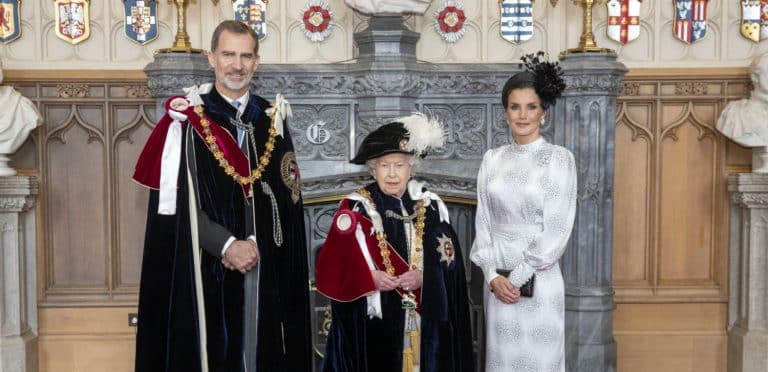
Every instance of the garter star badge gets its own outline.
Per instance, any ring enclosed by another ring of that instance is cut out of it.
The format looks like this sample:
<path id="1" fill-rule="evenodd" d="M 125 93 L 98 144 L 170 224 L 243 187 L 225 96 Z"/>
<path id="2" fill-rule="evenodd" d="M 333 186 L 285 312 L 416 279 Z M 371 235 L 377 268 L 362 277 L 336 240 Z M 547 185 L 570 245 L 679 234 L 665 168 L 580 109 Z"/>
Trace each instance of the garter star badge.
<path id="1" fill-rule="evenodd" d="M 533 5 L 531 0 L 499 0 L 500 8 L 500 30 L 502 38 L 512 43 L 517 44 L 531 39 L 533 34 L 533 15 L 532 13 Z"/>
<path id="2" fill-rule="evenodd" d="M 0 42 L 7 44 L 13 41 L 21 36 L 20 17 L 20 0 L 0 0 Z"/>
<path id="3" fill-rule="evenodd" d="M 707 4 L 708 0 L 674 0 L 675 7 L 674 22 L 674 36 L 679 40 L 687 44 L 691 44 L 701 39 L 706 35 L 707 27 Z"/>
<path id="4" fill-rule="evenodd" d="M 742 14 L 741 25 L 741 35 L 750 40 L 756 43 L 768 38 L 768 0 L 742 0 L 741 3 Z"/>
<path id="5" fill-rule="evenodd" d="M 157 38 L 158 34 L 158 30 L 156 22 L 157 8 L 156 0 L 124 0 L 125 14 L 126 23 L 124 27 L 126 36 L 133 41 L 143 45 Z"/>
<path id="6" fill-rule="evenodd" d="M 607 2 L 608 14 L 608 19 L 607 36 L 611 39 L 625 45 L 630 41 L 634 40 L 640 35 L 640 21 L 639 19 L 641 0 L 610 0 Z"/>
<path id="7" fill-rule="evenodd" d="M 450 266 L 454 260 L 454 256 L 455 248 L 451 238 L 446 236 L 444 233 L 442 236 L 437 238 L 438 242 L 437 249 L 441 256 L 440 258 L 440 262 L 446 262 L 446 265 Z"/>
<path id="8" fill-rule="evenodd" d="M 464 23 L 466 19 L 462 3 L 458 1 L 447 0 L 440 8 L 436 10 L 435 15 L 436 20 L 435 25 L 436 32 L 445 40 L 450 43 L 454 43 L 463 37 L 465 32 Z"/>
<path id="9" fill-rule="evenodd" d="M 333 26 L 332 18 L 333 12 L 330 10 L 327 2 L 323 0 L 310 0 L 303 10 L 301 17 L 303 24 L 305 36 L 313 42 L 321 42 L 327 38 L 330 34 Z"/>
<path id="10" fill-rule="evenodd" d="M 89 0 L 54 0 L 56 10 L 55 13 L 56 35 L 61 39 L 73 45 L 77 44 L 87 39 L 90 34 Z"/>
<path id="11" fill-rule="evenodd" d="M 259 38 L 259 40 L 263 40 L 267 34 L 266 12 L 267 0 L 233 0 L 234 19 L 246 23 L 255 31 Z"/>

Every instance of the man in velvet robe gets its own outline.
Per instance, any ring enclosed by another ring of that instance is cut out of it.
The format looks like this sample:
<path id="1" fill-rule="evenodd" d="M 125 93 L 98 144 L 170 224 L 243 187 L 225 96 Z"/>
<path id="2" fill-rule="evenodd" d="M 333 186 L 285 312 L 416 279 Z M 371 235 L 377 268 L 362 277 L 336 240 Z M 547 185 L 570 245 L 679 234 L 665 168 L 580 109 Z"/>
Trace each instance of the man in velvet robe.
<path id="1" fill-rule="evenodd" d="M 135 371 L 183 372 L 306 371 L 311 370 L 311 347 L 306 245 L 298 171 L 289 130 L 284 125 L 289 109 L 280 95 L 275 106 L 249 91 L 249 83 L 259 61 L 257 36 L 248 26 L 236 21 L 223 21 L 214 32 L 209 60 L 217 81 L 189 89 L 187 97 L 172 97 L 166 104 L 166 114 L 156 126 L 138 160 L 134 180 L 151 188 L 141 277 Z"/>
<path id="2" fill-rule="evenodd" d="M 448 209 L 438 196 L 424 188 L 422 183 L 410 179 L 412 165 L 425 150 L 442 146 L 442 131 L 438 122 L 428 120 L 420 115 L 411 115 L 380 127 L 366 136 L 352 163 L 368 165 L 376 181 L 344 198 L 333 220 L 327 239 L 318 254 L 316 280 L 318 291 L 331 299 L 332 319 L 324 355 L 323 372 L 397 372 L 418 370 L 422 372 L 473 372 L 473 355 L 469 308 L 463 259 L 456 235 L 449 222 Z"/>

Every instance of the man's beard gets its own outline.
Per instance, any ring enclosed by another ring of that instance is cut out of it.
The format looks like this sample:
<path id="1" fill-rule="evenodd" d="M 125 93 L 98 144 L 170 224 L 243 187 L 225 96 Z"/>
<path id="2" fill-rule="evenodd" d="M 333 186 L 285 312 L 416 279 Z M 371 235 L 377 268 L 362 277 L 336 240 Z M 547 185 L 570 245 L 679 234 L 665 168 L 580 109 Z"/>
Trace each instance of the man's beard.
<path id="1" fill-rule="evenodd" d="M 219 82 L 229 89 L 234 91 L 238 91 L 248 86 L 252 80 L 253 74 L 252 72 L 247 78 L 242 80 L 238 82 L 229 80 L 226 76 L 222 76 L 219 80 Z"/>

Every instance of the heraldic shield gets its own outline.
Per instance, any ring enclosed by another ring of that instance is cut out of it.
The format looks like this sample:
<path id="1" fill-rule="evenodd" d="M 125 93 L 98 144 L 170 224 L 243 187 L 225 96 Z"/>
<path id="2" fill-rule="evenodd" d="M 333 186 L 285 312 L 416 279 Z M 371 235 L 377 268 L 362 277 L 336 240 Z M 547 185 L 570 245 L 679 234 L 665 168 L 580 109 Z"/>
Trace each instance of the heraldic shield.
<path id="1" fill-rule="evenodd" d="M 267 26 L 266 19 L 267 15 L 266 10 L 267 5 L 265 0 L 237 0 L 233 2 L 234 19 L 246 23 L 255 31 L 261 41 L 267 34 Z"/>
<path id="2" fill-rule="evenodd" d="M 88 38 L 90 33 L 89 4 L 89 0 L 55 0 L 55 11 L 56 35 L 61 39 L 74 45 L 79 43 Z"/>
<path id="3" fill-rule="evenodd" d="M 624 45 L 640 36 L 640 23 L 639 19 L 641 0 L 610 0 L 607 2 L 608 16 L 608 21 L 607 34 L 609 38 Z"/>
<path id="4" fill-rule="evenodd" d="M 768 38 L 768 0 L 742 0 L 741 5 L 742 9 L 741 30 L 742 36 L 756 43 Z"/>
<path id="5" fill-rule="evenodd" d="M 0 42 L 7 44 L 20 37 L 21 33 L 20 22 L 20 0 L 0 0 Z"/>
<path id="6" fill-rule="evenodd" d="M 531 0 L 500 0 L 500 30 L 502 38 L 512 43 L 520 43 L 531 39 L 533 32 L 533 15 L 532 13 L 533 5 Z"/>
<path id="7" fill-rule="evenodd" d="M 157 38 L 158 34 L 158 30 L 156 22 L 157 8 L 157 4 L 155 0 L 125 0 L 124 6 L 125 12 L 125 35 L 130 39 L 142 45 L 147 43 Z"/>
<path id="8" fill-rule="evenodd" d="M 674 36 L 679 40 L 687 44 L 690 44 L 699 40 L 706 35 L 707 27 L 707 0 L 674 0 L 675 11 L 674 30 Z"/>

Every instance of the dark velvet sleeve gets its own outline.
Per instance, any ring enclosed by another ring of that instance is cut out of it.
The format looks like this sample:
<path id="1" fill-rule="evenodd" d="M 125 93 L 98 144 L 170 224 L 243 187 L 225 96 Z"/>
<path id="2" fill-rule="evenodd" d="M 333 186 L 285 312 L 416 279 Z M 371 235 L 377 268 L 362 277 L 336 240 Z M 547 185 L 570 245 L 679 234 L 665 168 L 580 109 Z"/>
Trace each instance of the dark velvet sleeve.
<path id="1" fill-rule="evenodd" d="M 198 231 L 199 243 L 202 248 L 211 255 L 215 257 L 221 257 L 221 253 L 225 242 L 233 235 L 230 231 L 221 225 L 211 220 L 207 213 L 200 207 L 200 195 L 195 195 L 197 213 Z M 209 151 L 200 145 L 194 146 L 194 142 L 200 142 L 196 134 L 190 130 L 186 137 L 188 149 L 196 149 L 188 151 L 189 165 L 192 181 L 195 185 L 194 189 L 199 191 L 198 182 L 198 176 L 196 159 L 200 156 L 199 151 Z M 180 177 L 187 177 L 187 174 L 181 174 Z"/>
<path id="2" fill-rule="evenodd" d="M 463 257 L 458 238 L 451 226 L 445 223 L 439 223 L 430 228 L 425 240 L 425 249 L 423 291 L 422 334 L 422 362 L 421 371 L 428 372 L 462 372 L 473 371 L 473 354 L 470 316 Z M 453 255 L 446 254 L 444 245 L 441 249 L 441 242 L 450 241 L 453 248 Z"/>
<path id="3" fill-rule="evenodd" d="M 194 285 L 194 267 L 191 247 L 186 178 L 181 178 L 179 184 L 175 215 L 157 215 L 159 193 L 156 189 L 150 191 L 145 240 L 142 262 L 138 311 L 138 326 L 136 339 L 135 372 L 196 372 L 201 370 L 200 353 L 200 334 L 198 326 L 197 296 Z M 179 174 L 185 174 L 186 168 L 182 162 Z"/>

